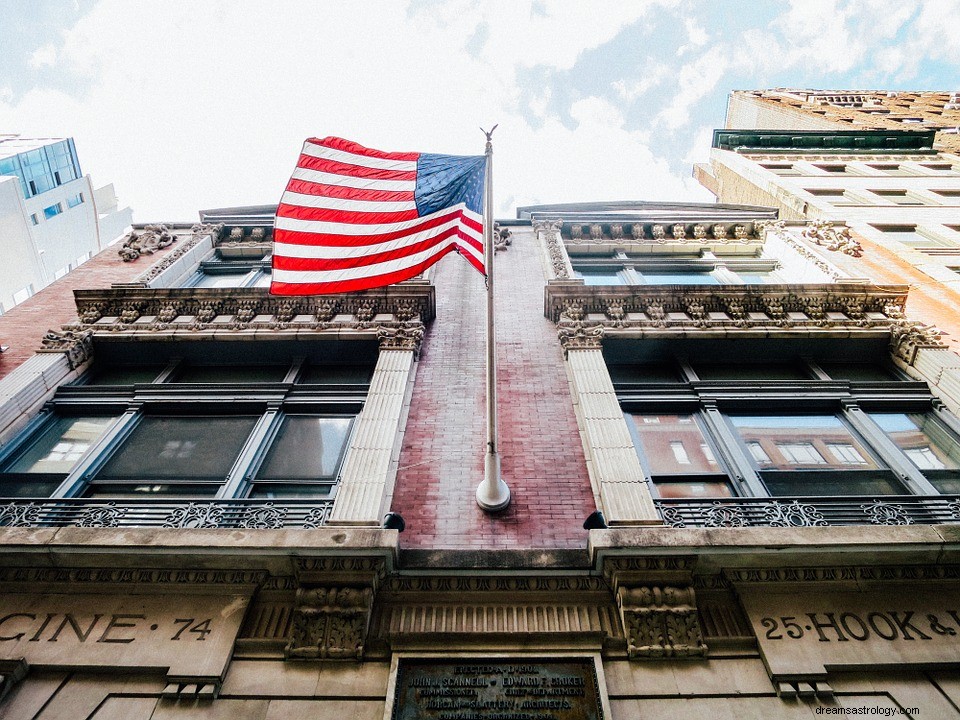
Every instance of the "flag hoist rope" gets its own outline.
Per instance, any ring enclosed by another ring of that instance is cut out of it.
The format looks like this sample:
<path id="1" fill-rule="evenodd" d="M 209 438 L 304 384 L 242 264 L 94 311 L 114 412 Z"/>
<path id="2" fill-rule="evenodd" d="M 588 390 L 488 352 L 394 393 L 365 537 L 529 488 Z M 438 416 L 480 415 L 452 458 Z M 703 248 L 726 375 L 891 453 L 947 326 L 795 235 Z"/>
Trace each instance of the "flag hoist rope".
<path id="1" fill-rule="evenodd" d="M 484 131 L 486 138 L 485 156 L 486 160 L 484 194 L 484 263 L 487 274 L 486 376 L 487 428 L 487 441 L 484 465 L 484 478 L 476 492 L 477 503 L 483 510 L 492 512 L 506 508 L 511 498 L 510 490 L 500 475 L 500 458 L 498 450 L 496 377 L 496 347 L 494 317 L 494 264 L 492 162 L 493 158 L 492 135 L 497 125 L 489 131 Z"/>

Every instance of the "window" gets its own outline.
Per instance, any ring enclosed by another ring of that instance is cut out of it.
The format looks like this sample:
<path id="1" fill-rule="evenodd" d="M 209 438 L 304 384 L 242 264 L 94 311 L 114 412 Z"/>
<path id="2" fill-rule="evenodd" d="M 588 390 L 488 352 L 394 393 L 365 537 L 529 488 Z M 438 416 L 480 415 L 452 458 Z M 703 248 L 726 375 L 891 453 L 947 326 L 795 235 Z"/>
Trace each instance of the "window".
<path id="1" fill-rule="evenodd" d="M 69 208 L 76 207 L 84 202 L 84 198 L 82 193 L 77 193 L 67 199 L 67 203 Z"/>
<path id="2" fill-rule="evenodd" d="M 32 284 L 30 284 L 13 294 L 13 300 L 15 305 L 23 302 L 30 298 L 34 293 L 34 289 Z"/>
<path id="3" fill-rule="evenodd" d="M 123 497 L 147 494 L 198 496 L 214 496 L 226 478 L 257 421 L 257 416 L 209 416 L 185 417 L 148 416 L 140 419 L 130 436 L 118 447 L 100 471 L 91 479 L 85 495 L 92 497 L 106 496 Z"/>
<path id="4" fill-rule="evenodd" d="M 45 218 L 50 219 L 60 214 L 64 211 L 62 203 L 57 203 L 47 207 L 43 210 Z"/>
<path id="5" fill-rule="evenodd" d="M 575 276 L 582 278 L 586 285 L 694 285 L 710 286 L 728 284 L 767 284 L 783 282 L 778 272 L 780 265 L 776 259 L 747 254 L 743 255 L 715 255 L 711 251 L 696 255 L 679 256 L 673 255 L 641 256 L 627 256 L 622 254 L 604 259 L 571 256 Z"/>
<path id="6" fill-rule="evenodd" d="M 641 461 L 652 480 L 659 496 L 663 497 L 732 496 L 732 490 L 700 426 L 691 415 L 660 415 L 636 414 L 628 416 L 639 445 Z"/>
<path id="7" fill-rule="evenodd" d="M 869 167 L 880 172 L 885 175 L 894 176 L 912 176 L 915 174 L 906 167 L 899 164 L 870 164 Z"/>
<path id="8" fill-rule="evenodd" d="M 871 190 L 869 191 L 885 200 L 901 205 L 922 205 L 926 204 L 921 199 L 914 195 L 910 194 L 905 190 Z"/>
<path id="9" fill-rule="evenodd" d="M 0 466 L 0 495 L 8 497 L 47 497 L 56 489 L 91 446 L 115 420 L 117 416 L 56 416 L 49 414 L 42 418 L 39 427 L 27 432 L 24 439 L 14 447 Z"/>
<path id="10" fill-rule="evenodd" d="M 672 499 L 746 496 L 786 498 L 876 497 L 911 494 L 960 494 L 960 423 L 941 410 L 917 409 L 917 382 L 903 378 L 884 363 L 882 350 L 874 362 L 852 360 L 872 355 L 873 351 L 827 343 L 819 351 L 824 357 L 789 361 L 781 355 L 763 357 L 762 341 L 742 344 L 738 355 L 754 359 L 748 364 L 723 357 L 723 346 L 700 340 L 664 344 L 648 353 L 676 352 L 678 358 L 709 357 L 722 362 L 675 360 L 672 376 L 662 368 L 667 362 L 638 364 L 633 372 L 630 365 L 610 365 L 611 376 L 635 442 L 640 462 L 657 498 Z M 805 354 L 815 348 L 797 344 Z M 655 374 L 643 368 L 658 368 Z"/>
<path id="11" fill-rule="evenodd" d="M 235 258 L 222 256 L 222 249 L 218 249 L 215 257 L 200 263 L 198 270 L 184 285 L 188 287 L 209 288 L 269 287 L 271 266 L 270 256 L 262 253 L 254 257 L 245 257 Z"/>
<path id="12" fill-rule="evenodd" d="M 761 163 L 762 167 L 769 170 L 774 173 L 781 176 L 799 176 L 802 174 L 800 170 L 796 168 L 793 164 L 767 164 Z"/>
<path id="13" fill-rule="evenodd" d="M 96 366 L 70 386 L 59 388 L 44 416 L 0 457 L 0 478 L 7 496 L 23 497 L 150 498 L 333 498 L 355 416 L 362 406 L 372 374 L 376 344 L 361 343 L 351 351 L 354 364 L 333 363 L 322 343 L 306 349 L 302 343 L 281 341 L 259 344 L 186 342 L 118 344 L 98 352 Z M 97 457 L 88 457 L 91 446 L 103 437 Z M 245 355 L 262 361 L 252 366 L 241 361 Z M 305 350 L 318 355 L 294 357 Z"/>
<path id="14" fill-rule="evenodd" d="M 39 225 L 39 219 L 38 214 L 34 213 L 30 215 L 31 222 L 33 226 Z"/>

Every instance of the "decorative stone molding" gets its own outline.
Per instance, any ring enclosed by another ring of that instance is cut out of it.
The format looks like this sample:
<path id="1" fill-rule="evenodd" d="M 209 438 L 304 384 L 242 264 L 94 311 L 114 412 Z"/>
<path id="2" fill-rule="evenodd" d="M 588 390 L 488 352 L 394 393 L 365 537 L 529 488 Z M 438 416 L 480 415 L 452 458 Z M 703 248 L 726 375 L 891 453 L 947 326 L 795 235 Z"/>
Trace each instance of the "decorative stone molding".
<path id="1" fill-rule="evenodd" d="M 555 278 L 563 280 L 571 278 L 572 274 L 570 263 L 562 242 L 560 234 L 563 223 L 561 219 L 551 221 L 536 221 L 533 225 L 534 231 L 544 239 Z"/>
<path id="2" fill-rule="evenodd" d="M 71 370 L 76 369 L 93 357 L 92 331 L 86 330 L 65 328 L 61 331 L 53 330 L 48 331 L 41 341 L 41 346 L 37 352 L 44 353 L 61 353 L 65 354 Z"/>
<path id="3" fill-rule="evenodd" d="M 258 288 L 116 288 L 104 290 L 80 290 L 76 292 L 79 323 L 64 327 L 67 332 L 126 333 L 149 334 L 182 331 L 214 331 L 220 333 L 252 329 L 327 332 L 358 331 L 375 337 L 378 328 L 385 328 L 412 342 L 416 334 L 415 328 L 432 319 L 435 311 L 434 288 L 429 284 L 413 283 L 364 293 L 338 296 L 309 296 L 294 298 L 270 295 Z M 56 350 L 52 336 L 44 345 Z"/>
<path id="4" fill-rule="evenodd" d="M 809 329 L 884 329 L 901 325 L 907 294 L 906 286 L 870 286 L 848 283 L 814 285 L 718 286 L 631 286 L 594 288 L 565 286 L 547 283 L 545 305 L 547 317 L 557 322 L 564 338 L 573 343 L 582 337 L 602 337 L 598 327 L 605 332 L 693 328 L 750 330 L 756 328 Z M 897 345 L 919 341 L 921 346 L 934 347 L 931 334 L 918 335 L 918 331 L 914 331 Z"/>
<path id="5" fill-rule="evenodd" d="M 498 223 L 494 223 L 493 235 L 494 243 L 494 250 L 498 252 L 506 250 L 508 246 L 512 244 L 512 233 L 508 228 L 500 226 Z"/>
<path id="6" fill-rule="evenodd" d="M 565 352 L 572 350 L 601 349 L 606 327 L 599 325 L 592 325 L 588 326 L 582 322 L 560 323 L 558 330 L 558 337 Z"/>
<path id="7" fill-rule="evenodd" d="M 155 225 L 146 225 L 141 231 L 133 230 L 122 243 L 118 253 L 121 259 L 125 262 L 135 261 L 142 255 L 150 255 L 174 243 L 178 238 L 164 225 L 159 224 Z"/>
<path id="8" fill-rule="evenodd" d="M 834 583 L 847 585 L 851 583 L 873 581 L 885 582 L 954 581 L 960 580 L 960 565 L 938 564 L 936 565 L 894 565 L 803 567 L 737 568 L 724 569 L 724 575 L 730 583 L 742 584 L 817 583 Z"/>
<path id="9" fill-rule="evenodd" d="M 693 587 L 654 586 L 622 587 L 618 589 L 617 597 L 627 641 L 628 655 L 632 658 L 656 658 L 671 657 L 676 658 L 705 657 L 707 650 L 700 628 Z"/>
<path id="10" fill-rule="evenodd" d="M 209 678 L 203 679 L 191 678 L 171 681 L 164 688 L 159 695 L 163 698 L 178 703 L 193 703 L 199 700 L 214 700 L 219 694 L 222 683 L 221 678 Z"/>
<path id="11" fill-rule="evenodd" d="M 189 585 L 205 585 L 223 588 L 236 588 L 260 585 L 267 577 L 266 571 L 228 570 L 152 569 L 118 568 L 49 568 L 27 567 L 5 567 L 0 570 L 0 582 L 21 584 L 25 586 L 48 583 L 58 585 L 80 584 L 159 585 L 166 590 Z"/>
<path id="12" fill-rule="evenodd" d="M 297 591 L 296 604 L 293 615 L 291 639 L 285 649 L 286 657 L 292 659 L 355 660 L 362 659 L 373 603 L 374 591 L 372 587 L 328 586 L 316 588 L 301 588 Z"/>
<path id="13" fill-rule="evenodd" d="M 554 594 L 561 593 L 608 592 L 608 586 L 601 578 L 592 576 L 425 576 L 395 575 L 384 581 L 382 593 L 435 593 L 449 592 L 458 594 L 488 592 L 518 593 L 533 592 Z"/>
<path id="14" fill-rule="evenodd" d="M 145 285 L 174 264 L 207 236 L 212 236 L 215 241 L 223 230 L 223 224 L 196 224 L 191 229 L 190 237 L 180 242 L 177 248 L 136 278 L 134 283 Z"/>
<path id="15" fill-rule="evenodd" d="M 418 357 L 424 333 L 424 325 L 418 321 L 409 321 L 398 327 L 389 327 L 381 326 L 377 331 L 377 337 L 381 351 L 388 350 L 399 350 L 412 351 Z"/>
<path id="16" fill-rule="evenodd" d="M 825 247 L 829 251 L 840 252 L 855 257 L 860 257 L 863 253 L 863 247 L 851 237 L 849 229 L 845 226 L 835 227 L 833 222 L 822 220 L 812 220 L 807 223 L 807 227 L 803 232 L 803 237 L 807 238 L 819 246 Z"/>
<path id="17" fill-rule="evenodd" d="M 608 225 L 595 223 L 589 225 L 573 224 L 568 226 L 568 242 L 572 244 L 613 245 L 619 247 L 641 244 L 645 245 L 670 244 L 705 244 L 759 243 L 761 239 L 757 229 L 762 226 L 760 220 L 751 226 L 742 223 L 704 222 L 665 224 L 661 223 L 634 223 L 612 222 Z M 562 233 L 562 221 L 552 221 L 559 224 L 558 234 Z"/>
<path id="18" fill-rule="evenodd" d="M 21 658 L 20 659 L 0 660 L 0 701 L 4 698 L 16 684 L 20 682 L 27 674 L 29 667 L 25 659 Z"/>
<path id="19" fill-rule="evenodd" d="M 902 320 L 891 329 L 891 336 L 889 348 L 892 355 L 910 365 L 914 365 L 919 349 L 933 349 L 947 347 L 941 339 L 942 333 L 934 327 L 915 322 L 909 322 Z"/>

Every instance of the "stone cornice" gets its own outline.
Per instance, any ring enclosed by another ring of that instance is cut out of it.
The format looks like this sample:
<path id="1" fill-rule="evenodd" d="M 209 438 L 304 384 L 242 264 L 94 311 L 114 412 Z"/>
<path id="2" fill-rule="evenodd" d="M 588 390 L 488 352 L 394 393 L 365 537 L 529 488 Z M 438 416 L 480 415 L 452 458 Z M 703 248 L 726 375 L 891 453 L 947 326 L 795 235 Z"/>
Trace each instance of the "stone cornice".
<path id="1" fill-rule="evenodd" d="M 583 286 L 564 283 L 547 283 L 545 291 L 545 315 L 556 323 L 580 322 L 604 327 L 608 331 L 629 329 L 678 328 L 750 328 L 754 327 L 813 328 L 890 326 L 891 321 L 902 319 L 908 291 L 908 286 L 881 286 L 856 283 L 744 286 L 669 286 L 665 285 L 609 286 Z"/>
<path id="2" fill-rule="evenodd" d="M 75 292 L 79 322 L 64 328 L 71 333 L 158 335 L 189 332 L 197 334 L 198 339 L 207 335 L 246 332 L 253 330 L 323 334 L 358 334 L 380 339 L 390 348 L 412 349 L 422 336 L 423 323 L 432 320 L 435 314 L 435 289 L 427 283 L 406 283 L 377 290 L 341 295 L 291 297 L 269 295 L 261 289 L 209 288 L 116 288 L 104 290 L 79 290 Z"/>

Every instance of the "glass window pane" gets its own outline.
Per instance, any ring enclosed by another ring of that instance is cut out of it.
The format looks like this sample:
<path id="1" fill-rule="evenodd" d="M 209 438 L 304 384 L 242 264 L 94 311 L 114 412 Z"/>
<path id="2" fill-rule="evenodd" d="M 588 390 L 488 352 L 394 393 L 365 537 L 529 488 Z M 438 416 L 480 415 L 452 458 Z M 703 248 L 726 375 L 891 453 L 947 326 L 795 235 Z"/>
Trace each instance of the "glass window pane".
<path id="1" fill-rule="evenodd" d="M 217 492 L 220 485 L 213 483 L 204 485 L 179 483 L 173 484 L 121 484 L 106 483 L 89 485 L 83 496 L 89 498 L 97 498 L 101 497 L 116 499 L 129 498 L 129 499 L 166 496 L 187 497 L 213 497 Z"/>
<path id="2" fill-rule="evenodd" d="M 298 382 L 302 384 L 369 384 L 372 375 L 373 367 L 363 363 L 354 365 L 328 365 L 312 364 L 306 367 Z"/>
<path id="3" fill-rule="evenodd" d="M 609 365 L 608 369 L 613 383 L 643 383 L 647 382 L 670 383 L 677 383 L 681 381 L 677 371 L 671 364 L 666 363 L 648 364 L 635 364 Z"/>
<path id="4" fill-rule="evenodd" d="M 353 418 L 297 415 L 286 417 L 281 428 L 257 474 L 257 481 L 291 479 L 312 480 L 333 479 L 337 473 Z"/>
<path id="5" fill-rule="evenodd" d="M 633 416 L 640 441 L 642 455 L 650 469 L 651 475 L 717 473 L 722 472 L 699 427 L 691 415 L 647 415 L 637 414 Z"/>
<path id="6" fill-rule="evenodd" d="M 880 468 L 866 449 L 836 416 L 732 416 L 731 420 L 760 469 L 781 470 L 850 469 L 849 459 L 857 455 L 864 461 L 856 467 L 866 469 Z M 831 451 L 831 447 L 845 447 L 842 457 Z"/>
<path id="7" fill-rule="evenodd" d="M 617 268 L 612 268 L 608 269 L 590 269 L 574 270 L 574 276 L 584 279 L 584 284 L 588 286 L 619 285 L 624 284 Z"/>
<path id="8" fill-rule="evenodd" d="M 110 366 L 97 369 L 87 381 L 87 385 L 98 385 L 109 386 L 151 383 L 157 378 L 164 366 L 156 366 Z"/>
<path id="9" fill-rule="evenodd" d="M 300 498 L 307 497 L 326 498 L 330 497 L 333 485 L 329 484 L 291 484 L 269 483 L 258 483 L 249 494 L 250 498 L 267 499 Z"/>
<path id="10" fill-rule="evenodd" d="M 721 284 L 718 279 L 708 272 L 656 272 L 642 271 L 643 282 L 648 284 L 681 285 L 717 285 Z"/>
<path id="11" fill-rule="evenodd" d="M 258 418 L 253 416 L 225 417 L 175 417 L 153 416 L 143 418 L 123 444 L 96 476 L 95 481 L 110 480 L 158 480 L 153 484 L 162 485 L 162 480 L 173 481 L 199 480 L 206 482 L 223 483 Z"/>
<path id="12" fill-rule="evenodd" d="M 839 363 L 819 362 L 820 367 L 833 379 L 857 381 L 893 381 L 898 379 L 891 371 L 879 364 L 873 363 Z"/>
<path id="13" fill-rule="evenodd" d="M 112 416 L 85 416 L 81 417 L 59 417 L 39 433 L 26 449 L 4 467 L 4 472 L 19 473 L 69 473 L 80 458 L 93 443 L 98 440 L 107 428 L 116 418 Z"/>
<path id="14" fill-rule="evenodd" d="M 222 365 L 218 366 L 188 365 L 178 370 L 171 382 L 178 383 L 240 383 L 283 382 L 290 366 L 284 365 L 256 365 L 240 366 Z"/>
<path id="15" fill-rule="evenodd" d="M 960 469 L 960 446 L 950 432 L 929 413 L 870 413 L 871 417 L 920 470 Z"/>
<path id="16" fill-rule="evenodd" d="M 662 498 L 686 498 L 709 497 L 732 497 L 733 493 L 728 483 L 721 481 L 698 481 L 680 482 L 672 481 L 668 482 L 660 481 L 655 483 L 657 494 Z"/>
<path id="17" fill-rule="evenodd" d="M 214 274 L 200 273 L 192 285 L 193 287 L 206 288 L 234 288 L 242 286 L 250 274 L 250 270 L 244 270 L 236 273 L 220 273 Z"/>
<path id="18" fill-rule="evenodd" d="M 800 366 L 790 363 L 765 363 L 761 364 L 731 363 L 695 363 L 694 369 L 700 379 L 709 381 L 720 380 L 806 380 L 811 379 Z"/>

